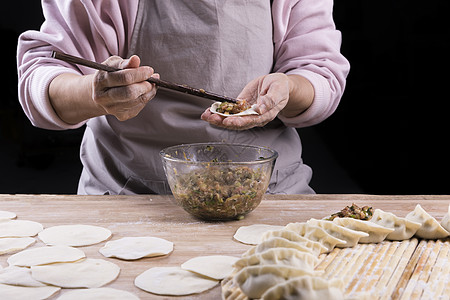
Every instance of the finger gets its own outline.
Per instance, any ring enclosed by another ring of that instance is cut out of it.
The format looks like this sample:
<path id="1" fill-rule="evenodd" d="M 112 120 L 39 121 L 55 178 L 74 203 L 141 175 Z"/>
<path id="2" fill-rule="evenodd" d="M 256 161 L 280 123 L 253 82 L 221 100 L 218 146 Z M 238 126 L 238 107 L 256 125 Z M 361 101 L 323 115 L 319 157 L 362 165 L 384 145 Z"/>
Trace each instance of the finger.
<path id="1" fill-rule="evenodd" d="M 135 55 L 134 55 L 127 59 L 123 60 L 120 64 L 119 68 L 123 69 L 134 68 L 138 68 L 140 65 L 140 60 L 139 56 Z"/>
<path id="2" fill-rule="evenodd" d="M 112 103 L 108 106 L 106 110 L 108 114 L 113 115 L 120 121 L 124 121 L 133 118 L 139 114 L 146 105 L 154 96 L 154 91 L 141 95 L 135 99 L 129 101 L 123 102 L 118 102 Z"/>
<path id="3" fill-rule="evenodd" d="M 119 71 L 106 73 L 100 79 L 101 81 L 99 85 L 104 88 L 108 88 L 121 86 L 125 86 L 145 81 L 152 76 L 154 72 L 152 68 L 147 66 L 131 69 L 126 69 Z"/>
<path id="4" fill-rule="evenodd" d="M 120 64 L 122 63 L 124 59 L 118 56 L 111 56 L 102 63 L 108 66 L 116 68 L 120 68 Z"/>
<path id="5" fill-rule="evenodd" d="M 136 83 L 119 87 L 115 87 L 107 89 L 103 94 L 108 98 L 117 101 L 125 102 L 133 100 L 139 97 L 144 94 L 148 93 L 154 88 L 153 85 L 146 81 Z"/>

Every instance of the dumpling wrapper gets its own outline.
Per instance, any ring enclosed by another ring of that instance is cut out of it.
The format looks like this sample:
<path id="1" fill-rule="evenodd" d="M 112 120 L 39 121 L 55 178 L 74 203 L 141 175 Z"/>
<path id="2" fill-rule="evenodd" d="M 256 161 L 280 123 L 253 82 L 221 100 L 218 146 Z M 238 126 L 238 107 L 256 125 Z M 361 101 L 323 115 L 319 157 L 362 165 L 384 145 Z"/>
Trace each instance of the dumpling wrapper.
<path id="1" fill-rule="evenodd" d="M 34 266 L 31 267 L 32 277 L 39 281 L 52 285 L 67 288 L 98 288 L 111 282 L 117 278 L 120 271 L 120 267 L 113 263 L 102 259 L 94 259 L 88 258 L 84 260 L 70 263 L 57 263 L 48 265 Z"/>
<path id="2" fill-rule="evenodd" d="M 117 289 L 113 288 L 103 287 L 105 288 L 96 288 L 75 290 L 65 293 L 58 298 L 58 300 L 81 300 L 79 299 L 88 300 L 106 299 L 111 300 L 140 300 L 137 296 L 127 291 Z"/>
<path id="3" fill-rule="evenodd" d="M 32 278 L 30 268 L 24 267 L 10 266 L 0 270 L 0 283 L 5 284 L 21 286 L 28 287 L 42 287 L 47 285 L 43 283 Z"/>
<path id="4" fill-rule="evenodd" d="M 7 237 L 31 237 L 36 235 L 43 230 L 43 225 L 37 222 L 25 220 L 8 220 L 2 219 L 0 222 L 0 238 Z"/>
<path id="5" fill-rule="evenodd" d="M 35 248 L 30 249 L 19 252 L 9 257 L 7 261 L 9 265 L 22 266 L 26 267 L 63 262 L 73 262 L 85 258 L 85 254 L 82 250 L 67 246 L 60 245 L 56 246 L 46 246 Z"/>
<path id="6" fill-rule="evenodd" d="M 56 293 L 61 289 L 58 287 L 47 286 L 43 287 L 26 287 L 3 284 L 0 284 L 0 294 L 2 297 L 2 299 L 14 300 L 33 299 L 47 299 Z"/>
<path id="7" fill-rule="evenodd" d="M 39 233 L 38 236 L 45 244 L 50 245 L 64 245 L 77 247 L 78 246 L 87 246 L 99 243 L 104 241 L 111 237 L 112 234 L 110 230 L 99 226 L 76 224 L 74 225 L 60 225 L 47 228 Z"/>
<path id="8" fill-rule="evenodd" d="M 181 265 L 181 268 L 186 270 L 191 271 L 210 278 L 218 280 L 222 280 L 228 276 L 233 272 L 233 265 L 239 258 L 237 257 L 221 255 L 213 255 L 209 256 L 201 256 L 190 259 Z"/>
<path id="9" fill-rule="evenodd" d="M 15 213 L 7 211 L 0 211 L 0 220 L 7 220 L 14 219 L 18 216 Z"/>
<path id="10" fill-rule="evenodd" d="M 194 294 L 203 292 L 216 286 L 219 282 L 219 281 L 207 278 L 190 271 L 184 270 L 179 267 L 155 267 L 147 270 L 136 277 L 134 284 L 139 288 L 148 292 L 160 295 L 166 295 L 177 296 Z"/>
<path id="11" fill-rule="evenodd" d="M 283 226 L 274 225 L 260 224 L 255 224 L 247 226 L 241 226 L 236 232 L 233 237 L 238 241 L 246 244 L 255 245 L 260 244 L 263 240 L 263 235 L 268 231 L 279 230 L 285 227 Z"/>
<path id="12" fill-rule="evenodd" d="M 36 242 L 35 238 L 29 237 L 14 237 L 12 238 L 0 238 L 0 255 L 14 252 L 22 250 L 28 247 Z"/>
<path id="13" fill-rule="evenodd" d="M 216 102 L 211 105 L 210 110 L 211 112 L 225 117 L 234 116 L 256 115 L 258 115 L 260 114 L 256 112 L 255 109 L 257 106 L 258 105 L 254 104 L 248 109 L 239 113 L 235 114 L 227 114 L 219 112 L 217 110 L 222 102 Z"/>
<path id="14" fill-rule="evenodd" d="M 120 239 L 112 241 L 107 242 L 104 247 L 100 248 L 99 252 L 106 257 L 115 257 L 120 259 L 129 260 L 134 260 L 139 259 L 145 257 L 150 257 L 166 255 L 173 251 L 173 243 L 164 239 L 155 237 L 125 237 Z"/>

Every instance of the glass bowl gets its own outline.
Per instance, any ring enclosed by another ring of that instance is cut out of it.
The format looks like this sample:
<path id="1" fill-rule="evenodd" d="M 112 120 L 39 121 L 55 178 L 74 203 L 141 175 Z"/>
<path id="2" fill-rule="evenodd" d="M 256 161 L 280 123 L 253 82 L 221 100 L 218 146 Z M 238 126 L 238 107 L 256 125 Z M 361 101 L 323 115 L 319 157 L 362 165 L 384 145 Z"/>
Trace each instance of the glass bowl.
<path id="1" fill-rule="evenodd" d="M 196 144 L 186 144 L 169 147 L 162 150 L 160 154 L 167 179 L 176 203 L 192 215 L 203 220 L 220 220 L 241 219 L 259 205 L 263 196 L 267 190 L 278 153 L 268 148 L 264 147 L 237 144 L 215 143 L 198 143 Z"/>

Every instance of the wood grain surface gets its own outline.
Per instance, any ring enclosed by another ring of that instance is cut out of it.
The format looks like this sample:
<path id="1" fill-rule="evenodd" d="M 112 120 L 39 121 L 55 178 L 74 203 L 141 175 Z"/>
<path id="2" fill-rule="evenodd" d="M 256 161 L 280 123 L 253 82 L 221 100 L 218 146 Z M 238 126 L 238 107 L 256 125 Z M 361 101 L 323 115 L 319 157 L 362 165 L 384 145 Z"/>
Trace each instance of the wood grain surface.
<path id="1" fill-rule="evenodd" d="M 107 286 L 121 289 L 133 292 L 142 299 L 168 299 L 173 297 L 152 295 L 143 291 L 134 286 L 135 277 L 151 267 L 162 266 L 177 266 L 195 256 L 218 254 L 239 256 L 250 247 L 233 240 L 232 235 L 242 225 L 261 224 L 285 225 L 291 222 L 302 222 L 312 218 L 321 218 L 337 211 L 353 202 L 360 206 L 368 205 L 388 211 L 403 217 L 418 203 L 439 221 L 447 211 L 450 200 L 450 196 L 440 195 L 392 196 L 360 195 L 266 195 L 258 208 L 242 220 L 226 222 L 206 222 L 195 219 L 173 203 L 172 196 L 143 195 L 139 196 L 87 196 L 65 195 L 0 195 L 0 209 L 15 212 L 18 219 L 35 221 L 43 224 L 45 228 L 56 225 L 69 224 L 87 224 L 101 226 L 110 229 L 113 233 L 112 240 L 129 236 L 152 236 L 164 238 L 174 242 L 174 252 L 166 257 L 147 258 L 134 261 L 126 261 L 110 258 L 104 258 L 98 251 L 105 243 L 80 248 L 91 258 L 102 258 L 115 263 L 121 267 L 119 278 Z M 180 297 L 175 299 L 220 299 L 220 285 L 215 288 L 202 294 Z M 6 268 L 8 255 L 0 255 L 0 265 Z M 42 242 L 38 241 L 33 247 L 43 246 Z M 62 290 L 55 298 L 66 291 Z"/>

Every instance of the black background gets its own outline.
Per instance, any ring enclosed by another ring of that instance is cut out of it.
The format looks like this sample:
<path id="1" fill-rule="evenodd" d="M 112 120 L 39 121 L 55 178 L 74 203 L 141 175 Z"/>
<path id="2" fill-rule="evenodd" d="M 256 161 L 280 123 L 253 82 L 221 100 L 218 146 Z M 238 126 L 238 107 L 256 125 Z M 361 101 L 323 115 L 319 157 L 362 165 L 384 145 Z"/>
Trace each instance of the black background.
<path id="1" fill-rule="evenodd" d="M 352 66 L 344 96 L 335 114 L 322 123 L 311 128 L 299 129 L 303 144 L 304 160 L 315 170 L 311 186 L 319 193 L 423 194 L 450 194 L 448 123 L 449 82 L 450 27 L 448 23 L 449 1 L 440 0 L 416 1 L 387 1 L 335 0 L 334 14 L 336 25 L 343 35 L 342 53 L 349 59 Z M 2 71 L 0 107 L 0 193 L 75 193 L 81 166 L 78 156 L 78 151 L 83 129 L 68 131 L 48 131 L 32 127 L 22 111 L 17 99 L 16 47 L 18 35 L 27 29 L 39 29 L 43 19 L 40 3 L 36 1 L 9 1 L 2 9 L 0 21 L 2 44 L 1 50 Z"/>

